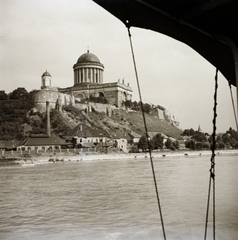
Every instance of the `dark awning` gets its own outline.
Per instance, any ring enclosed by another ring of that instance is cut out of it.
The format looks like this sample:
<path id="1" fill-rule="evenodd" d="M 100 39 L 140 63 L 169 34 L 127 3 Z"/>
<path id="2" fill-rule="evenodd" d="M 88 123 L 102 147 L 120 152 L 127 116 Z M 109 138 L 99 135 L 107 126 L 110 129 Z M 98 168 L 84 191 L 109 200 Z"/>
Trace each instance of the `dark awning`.
<path id="1" fill-rule="evenodd" d="M 121 20 L 125 25 L 127 20 L 130 26 L 138 27 L 153 30 L 162 33 L 180 41 L 188 45 L 200 54 L 219 70 L 232 85 L 236 86 L 236 76 L 235 63 L 233 51 L 237 54 L 238 40 L 238 1 L 234 0 L 92 0 Z"/>

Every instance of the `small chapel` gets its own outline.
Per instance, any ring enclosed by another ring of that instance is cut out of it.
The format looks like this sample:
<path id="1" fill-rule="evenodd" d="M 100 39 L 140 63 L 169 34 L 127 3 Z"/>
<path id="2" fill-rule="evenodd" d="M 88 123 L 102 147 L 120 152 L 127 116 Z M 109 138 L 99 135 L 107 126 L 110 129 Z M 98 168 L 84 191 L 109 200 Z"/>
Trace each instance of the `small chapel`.
<path id="1" fill-rule="evenodd" d="M 34 91 L 34 100 L 36 108 L 41 109 L 45 107 L 45 102 L 49 100 L 51 108 L 56 108 L 58 106 L 68 105 L 83 102 L 87 100 L 98 98 L 104 98 L 107 104 L 113 105 L 119 108 L 122 106 L 122 102 L 128 100 L 132 100 L 132 89 L 129 84 L 125 84 L 124 80 L 121 81 L 119 80 L 115 82 L 104 83 L 103 75 L 104 71 L 104 66 L 96 55 L 92 53 L 88 51 L 80 56 L 77 61 L 73 66 L 74 78 L 73 86 L 68 87 L 66 88 L 52 87 L 52 78 L 51 74 L 47 71 L 44 72 L 41 77 L 41 90 Z"/>

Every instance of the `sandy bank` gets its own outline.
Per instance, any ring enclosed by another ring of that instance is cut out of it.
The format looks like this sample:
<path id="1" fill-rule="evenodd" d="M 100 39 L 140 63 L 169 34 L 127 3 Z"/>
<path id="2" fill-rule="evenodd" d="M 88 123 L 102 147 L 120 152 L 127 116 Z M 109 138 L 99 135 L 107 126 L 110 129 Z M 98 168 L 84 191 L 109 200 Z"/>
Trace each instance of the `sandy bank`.
<path id="1" fill-rule="evenodd" d="M 15 160 L 14 162 L 23 166 L 33 166 L 39 164 L 45 164 L 65 162 L 69 162 L 74 161 L 72 162 L 83 161 L 89 161 L 110 160 L 141 159 L 145 159 L 150 157 L 148 153 L 120 153 L 98 154 L 94 154 L 96 153 L 90 154 L 81 153 L 76 155 L 65 155 L 43 156 L 33 156 L 33 157 Z M 158 152 L 152 152 L 152 156 L 154 160 L 162 158 L 179 157 L 192 157 L 211 156 L 211 151 L 180 151 L 170 152 L 160 151 Z M 220 150 L 216 152 L 216 156 L 238 155 L 238 150 Z"/>

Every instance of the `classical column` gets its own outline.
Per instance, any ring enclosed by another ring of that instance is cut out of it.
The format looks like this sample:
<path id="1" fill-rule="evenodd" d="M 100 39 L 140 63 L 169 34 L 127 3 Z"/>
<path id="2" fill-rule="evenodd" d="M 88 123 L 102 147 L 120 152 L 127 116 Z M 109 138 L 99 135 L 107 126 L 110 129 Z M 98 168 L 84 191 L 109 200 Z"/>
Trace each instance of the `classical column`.
<path id="1" fill-rule="evenodd" d="M 94 68 L 92 68 L 92 81 L 90 82 L 94 83 Z"/>
<path id="2" fill-rule="evenodd" d="M 101 83 L 103 83 L 103 70 L 101 70 Z"/>
<path id="3" fill-rule="evenodd" d="M 76 84 L 76 69 L 74 72 L 74 84 Z"/>
<path id="4" fill-rule="evenodd" d="M 83 77 L 82 82 L 85 82 L 85 70 L 86 69 L 82 68 Z"/>
<path id="5" fill-rule="evenodd" d="M 81 83 L 81 69 L 78 69 L 78 73 L 79 83 Z"/>
<path id="6" fill-rule="evenodd" d="M 94 68 L 94 83 L 98 82 L 96 80 L 96 68 Z"/>
<path id="7" fill-rule="evenodd" d="M 86 76 L 85 81 L 88 82 L 88 68 L 86 68 L 86 75 L 85 73 Z"/>
<path id="8" fill-rule="evenodd" d="M 90 69 L 90 82 L 92 83 L 93 82 L 92 77 L 93 79 L 93 72 L 91 67 Z"/>
<path id="9" fill-rule="evenodd" d="M 99 83 L 99 71 L 100 70 L 96 69 L 96 82 Z"/>

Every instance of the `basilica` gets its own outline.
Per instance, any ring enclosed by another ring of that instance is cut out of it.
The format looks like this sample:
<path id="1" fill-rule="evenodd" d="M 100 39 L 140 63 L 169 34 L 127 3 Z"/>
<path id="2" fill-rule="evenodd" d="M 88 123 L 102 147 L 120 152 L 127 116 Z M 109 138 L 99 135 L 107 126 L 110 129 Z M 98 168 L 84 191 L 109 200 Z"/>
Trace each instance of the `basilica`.
<path id="1" fill-rule="evenodd" d="M 51 108 L 55 108 L 63 106 L 87 101 L 91 99 L 95 99 L 99 98 L 104 99 L 107 104 L 113 105 L 120 108 L 123 101 L 130 100 L 132 99 L 132 89 L 129 84 L 125 84 L 124 80 L 121 81 L 119 80 L 115 82 L 104 83 L 103 80 L 104 65 L 102 64 L 97 56 L 89 52 L 89 50 L 79 57 L 77 61 L 73 66 L 74 76 L 74 85 L 70 87 L 65 88 L 53 87 L 51 86 L 52 78 L 51 74 L 47 71 L 44 72 L 41 78 L 41 90 L 34 91 L 34 100 L 36 108 L 44 110 L 46 101 L 49 101 Z"/>

